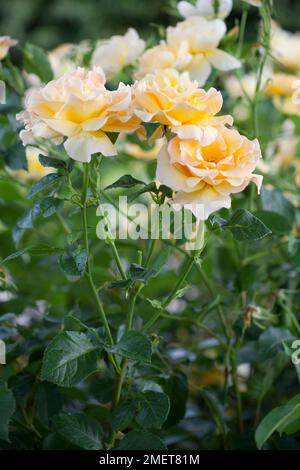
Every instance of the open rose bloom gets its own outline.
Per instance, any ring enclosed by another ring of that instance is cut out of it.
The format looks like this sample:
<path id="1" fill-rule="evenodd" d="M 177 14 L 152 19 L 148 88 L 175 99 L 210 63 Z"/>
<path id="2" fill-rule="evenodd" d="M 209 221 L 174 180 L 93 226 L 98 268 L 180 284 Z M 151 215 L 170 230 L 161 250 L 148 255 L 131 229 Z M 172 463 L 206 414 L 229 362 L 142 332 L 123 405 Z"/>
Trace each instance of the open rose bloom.
<path id="1" fill-rule="evenodd" d="M 168 186 L 176 192 L 173 202 L 180 206 L 189 205 L 194 214 L 199 218 L 206 219 L 212 213 L 223 207 L 228 208 L 232 205 L 230 195 L 244 190 L 252 180 L 260 190 L 262 178 L 253 173 L 261 156 L 258 140 L 250 141 L 235 130 L 225 127 L 233 123 L 232 116 L 217 116 L 221 109 L 223 102 L 221 94 L 215 89 L 211 87 L 208 91 L 198 88 L 197 81 L 191 81 L 187 73 L 180 74 L 173 70 L 167 70 L 148 75 L 134 84 L 134 103 L 136 115 L 144 122 L 156 122 L 169 127 L 173 136 L 169 142 L 164 145 L 158 156 L 157 175 L 159 182 Z"/>
<path id="2" fill-rule="evenodd" d="M 26 110 L 17 117 L 25 123 L 25 130 L 20 132 L 24 145 L 37 143 L 39 139 L 49 139 L 57 144 L 64 143 L 65 150 L 71 158 L 83 162 L 89 162 L 93 154 L 100 153 L 105 156 L 112 156 L 118 152 L 107 133 L 125 133 L 137 131 L 143 123 L 159 123 L 162 135 L 167 128 L 171 134 L 171 140 L 163 147 L 158 156 L 157 179 L 177 193 L 173 201 L 182 205 L 193 203 L 192 210 L 197 217 L 207 218 L 211 213 L 223 207 L 230 208 L 230 195 L 241 191 L 253 180 L 260 189 L 261 178 L 252 174 L 261 156 L 258 141 L 251 142 L 236 131 L 225 127 L 233 125 L 232 117 L 227 115 L 217 115 L 221 110 L 223 102 L 221 93 L 212 87 L 206 91 L 198 87 L 198 82 L 190 79 L 188 73 L 180 73 L 174 69 L 160 70 L 146 76 L 131 86 L 120 83 L 115 91 L 106 90 L 103 69 L 95 68 L 87 72 L 83 69 L 78 68 L 49 83 L 45 87 L 30 91 L 26 98 Z M 204 205 L 204 217 L 196 208 L 197 204 Z"/>
<path id="3" fill-rule="evenodd" d="M 158 156 L 157 177 L 160 182 L 171 187 L 177 193 L 173 200 L 180 207 L 187 205 L 197 218 L 207 219 L 210 214 L 222 208 L 231 208 L 231 194 L 243 191 L 250 182 L 254 181 L 259 191 L 262 181 L 262 177 L 253 173 L 261 156 L 260 148 L 257 140 L 251 141 L 234 130 L 223 126 L 216 129 L 217 135 L 213 142 L 204 145 L 193 139 L 182 139 L 175 137 L 167 144 L 163 148 Z"/>
<path id="4" fill-rule="evenodd" d="M 8 36 L 0 36 L 0 60 L 3 60 L 7 55 L 10 48 L 14 46 L 19 42 L 14 39 L 13 39 Z"/>
<path id="5" fill-rule="evenodd" d="M 138 35 L 134 28 L 130 28 L 124 36 L 118 35 L 111 37 L 108 41 L 104 40 L 99 42 L 92 56 L 92 64 L 95 66 L 101 66 L 108 78 L 112 77 L 126 66 L 134 63 L 145 49 L 145 43 Z"/>
<path id="6" fill-rule="evenodd" d="M 24 122 L 26 129 L 20 133 L 24 144 L 33 144 L 38 139 L 49 139 L 58 144 L 64 142 L 65 149 L 71 158 L 84 162 L 90 162 L 92 154 L 99 152 L 106 156 L 116 155 L 116 149 L 106 133 L 111 132 L 118 133 L 135 131 L 139 126 L 140 121 L 133 112 L 131 87 L 120 83 L 118 90 L 110 91 L 105 88 L 105 76 L 101 68 L 95 68 L 87 72 L 83 68 L 78 68 L 74 71 L 68 72 L 58 79 L 50 82 L 44 87 L 27 93 L 25 104 L 26 110 L 18 115 L 18 119 Z"/>
<path id="7" fill-rule="evenodd" d="M 215 126 L 222 124 L 232 124 L 232 116 L 214 116 L 221 110 L 223 102 L 222 96 L 216 89 L 212 88 L 207 91 L 198 87 L 197 81 L 192 81 L 187 73 L 180 74 L 175 70 L 170 69 L 163 71 L 158 71 L 153 74 L 150 74 L 134 84 L 133 88 L 134 92 L 134 99 L 135 113 L 143 122 L 158 122 L 166 126 L 170 126 L 171 130 L 183 138 L 194 138 L 201 142 L 208 143 L 212 141 L 216 136 L 217 132 Z"/>
<path id="8" fill-rule="evenodd" d="M 222 20 L 216 19 L 210 21 L 201 16 L 192 16 L 184 21 L 180 22 L 174 27 L 167 27 L 167 39 L 159 45 L 147 50 L 140 59 L 137 77 L 140 78 L 146 74 L 153 71 L 153 63 L 157 69 L 174 68 L 180 71 L 188 71 L 191 78 L 197 80 L 200 86 L 205 84 L 211 72 L 213 67 L 219 70 L 224 71 L 235 69 L 240 67 L 240 62 L 235 57 L 219 48 L 219 45 L 226 32 L 226 25 Z"/>

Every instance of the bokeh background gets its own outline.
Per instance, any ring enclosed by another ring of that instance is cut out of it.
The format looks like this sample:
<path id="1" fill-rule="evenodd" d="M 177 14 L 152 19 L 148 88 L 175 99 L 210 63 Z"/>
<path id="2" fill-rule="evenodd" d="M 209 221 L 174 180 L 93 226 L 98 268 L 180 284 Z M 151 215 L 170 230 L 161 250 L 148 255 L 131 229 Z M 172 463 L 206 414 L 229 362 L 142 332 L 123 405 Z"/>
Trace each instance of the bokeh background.
<path id="1" fill-rule="evenodd" d="M 28 41 L 41 46 L 47 49 L 51 49 L 64 42 L 77 42 L 84 39 L 94 40 L 107 37 L 113 34 L 122 33 L 126 31 L 128 27 L 135 27 L 143 37 L 149 36 L 149 30 L 155 32 L 159 25 L 168 25 L 177 21 L 175 6 L 178 0 L 0 0 L 0 35 L 9 35 L 17 39 L 22 43 Z M 300 0 L 275 0 L 275 14 L 279 22 L 285 29 L 300 30 Z M 236 18 L 241 8 L 241 0 L 236 0 L 231 18 Z M 257 9 L 251 9 L 253 25 L 257 24 L 256 19 Z M 249 35 L 255 35 L 255 26 L 247 29 Z"/>

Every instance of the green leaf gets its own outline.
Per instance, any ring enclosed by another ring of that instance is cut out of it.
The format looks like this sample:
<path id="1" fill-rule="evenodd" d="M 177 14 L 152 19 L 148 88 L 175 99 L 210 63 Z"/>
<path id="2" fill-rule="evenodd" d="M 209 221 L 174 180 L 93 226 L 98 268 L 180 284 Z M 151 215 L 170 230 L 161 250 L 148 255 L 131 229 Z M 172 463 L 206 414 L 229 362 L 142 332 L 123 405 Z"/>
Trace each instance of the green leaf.
<path id="1" fill-rule="evenodd" d="M 125 175 L 121 177 L 117 180 L 117 181 L 110 185 L 105 188 L 105 190 L 109 189 L 122 188 L 129 188 L 133 187 L 137 185 L 144 185 L 146 184 L 142 181 L 135 178 L 130 175 Z"/>
<path id="2" fill-rule="evenodd" d="M 3 67 L 0 68 L 0 79 L 7 83 L 18 95 L 23 96 L 24 92 L 24 82 L 21 74 L 19 69 L 12 64 L 10 62 L 7 66 Z"/>
<path id="3" fill-rule="evenodd" d="M 286 341 L 291 341 L 295 339 L 291 333 L 286 329 L 282 328 L 270 327 L 260 335 L 258 342 L 258 352 L 260 360 L 265 360 L 273 358 L 276 354 L 283 351 L 283 343 Z"/>
<path id="4" fill-rule="evenodd" d="M 116 353 L 122 356 L 134 361 L 149 362 L 151 361 L 152 348 L 151 343 L 148 337 L 142 333 L 135 331 L 129 331 L 124 334 L 120 340 L 115 346 L 110 348 L 111 351 Z"/>
<path id="5" fill-rule="evenodd" d="M 51 216 L 56 213 L 63 203 L 63 201 L 57 198 L 51 197 L 45 197 L 41 202 L 41 211 L 44 218 L 47 218 Z"/>
<path id="6" fill-rule="evenodd" d="M 40 78 L 42 82 L 46 83 L 53 79 L 53 72 L 46 53 L 43 49 L 35 45 L 28 43 L 27 42 L 23 50 L 24 67 L 27 72 L 36 74 Z"/>
<path id="7" fill-rule="evenodd" d="M 27 198 L 29 199 L 31 198 L 40 192 L 44 190 L 48 190 L 52 188 L 57 181 L 61 178 L 61 175 L 57 173 L 51 173 L 47 175 L 46 175 L 38 181 L 32 185 L 29 191 Z"/>
<path id="8" fill-rule="evenodd" d="M 281 214 L 271 211 L 256 211 L 255 216 L 265 224 L 273 233 L 284 234 L 288 233 L 290 232 L 292 228 L 292 224 L 291 223 L 286 217 Z"/>
<path id="9" fill-rule="evenodd" d="M 156 123 L 148 122 L 149 123 L 143 122 L 143 124 L 142 124 L 146 131 L 147 140 L 148 139 L 152 138 L 151 137 L 157 130 L 161 125 L 160 123 Z"/>
<path id="10" fill-rule="evenodd" d="M 296 266 L 300 267 L 300 237 L 296 237 L 293 235 L 292 234 L 289 238 L 288 247 L 288 251 L 292 261 Z"/>
<path id="11" fill-rule="evenodd" d="M 136 199 L 140 195 L 148 192 L 158 194 L 158 190 L 155 182 L 150 182 L 152 183 L 147 184 L 140 189 L 132 193 L 129 198 L 129 202 L 131 202 Z"/>
<path id="12" fill-rule="evenodd" d="M 21 256 L 28 251 L 26 250 L 28 249 L 21 249 L 11 254 L 4 258 L 1 262 L 1 264 L 4 264 L 5 262 L 13 260 L 20 257 Z"/>
<path id="13" fill-rule="evenodd" d="M 295 210 L 293 204 L 285 197 L 281 191 L 276 189 L 272 190 L 266 189 L 268 188 L 263 187 L 261 192 L 261 196 L 262 206 L 265 211 L 269 211 L 278 213 L 285 217 L 292 225 L 295 217 Z"/>
<path id="14" fill-rule="evenodd" d="M 64 387 L 70 387 L 80 382 L 89 375 L 97 370 L 97 361 L 100 351 L 99 345 L 93 344 L 89 337 L 84 333 L 72 331 L 66 331 L 59 334 L 50 342 L 45 351 L 42 364 L 41 378 L 48 381 Z"/>
<path id="15" fill-rule="evenodd" d="M 140 410 L 136 417 L 136 421 L 141 427 L 146 428 L 153 428 L 160 429 L 167 418 L 170 408 L 170 402 L 168 396 L 164 393 L 148 390 L 143 393 L 138 402 Z"/>
<path id="16" fill-rule="evenodd" d="M 162 441 L 155 435 L 149 432 L 145 431 L 131 431 L 117 444 L 116 449 L 119 450 L 165 450 L 166 448 Z"/>
<path id="17" fill-rule="evenodd" d="M 8 388 L 6 382 L 0 379 L 0 439 L 7 441 L 9 441 L 8 434 L 8 429 L 9 421 L 14 412 L 16 408 L 15 399 L 12 392 Z"/>
<path id="18" fill-rule="evenodd" d="M 166 197 L 168 198 L 172 198 L 173 194 L 173 190 L 169 187 L 165 185 L 160 185 L 158 189 L 158 192 L 162 194 Z"/>
<path id="19" fill-rule="evenodd" d="M 61 248 L 48 245 L 38 245 L 36 246 L 30 247 L 19 250 L 13 253 L 2 260 L 1 264 L 3 264 L 8 261 L 14 260 L 14 259 L 18 258 L 24 254 L 27 253 L 31 254 L 33 256 L 46 256 L 57 253 L 58 253 L 64 250 Z"/>
<path id="20" fill-rule="evenodd" d="M 170 411 L 167 418 L 166 422 L 164 423 L 164 427 L 172 426 L 176 424 L 184 417 L 186 410 L 186 405 L 188 398 L 188 383 L 186 375 L 180 371 L 176 371 L 168 378 L 164 386 L 164 392 L 168 395 L 170 402 Z"/>
<path id="21" fill-rule="evenodd" d="M 271 232 L 267 226 L 261 221 L 256 217 L 248 211 L 243 209 L 238 209 L 234 214 L 228 222 L 222 227 L 229 229 L 232 233 L 235 239 L 243 241 L 244 240 L 258 240 L 270 234 Z"/>
<path id="22" fill-rule="evenodd" d="M 264 444 L 276 430 L 277 431 L 282 434 L 286 429 L 288 433 L 293 432 L 300 430 L 300 406 L 299 395 L 294 399 L 290 401 L 285 405 L 278 407 L 274 409 L 265 416 L 259 425 L 256 431 L 255 436 L 255 440 L 258 448 L 261 449 Z M 293 425 L 296 423 L 295 428 Z"/>
<path id="23" fill-rule="evenodd" d="M 101 442 L 102 438 L 102 429 L 95 419 L 82 413 L 75 414 L 61 414 L 53 418 L 54 425 L 58 434 L 65 439 L 75 445 L 83 449 L 90 450 L 97 450 L 104 449 Z"/>
<path id="24" fill-rule="evenodd" d="M 23 229 L 28 229 L 33 227 L 34 223 L 35 220 L 40 213 L 41 211 L 41 201 L 36 201 L 35 203 L 31 205 L 29 209 L 26 212 L 21 219 L 19 219 L 17 223 L 17 227 Z"/>
<path id="25" fill-rule="evenodd" d="M 134 418 L 137 406 L 137 403 L 132 399 L 128 399 L 130 400 L 125 400 L 113 410 L 112 415 L 112 426 L 115 431 L 121 431 L 127 428 L 132 422 Z"/>
<path id="26" fill-rule="evenodd" d="M 66 164 L 63 160 L 56 158 L 46 156 L 42 155 L 39 155 L 39 160 L 42 166 L 47 167 L 49 167 L 59 169 L 66 169 Z"/>
<path id="27" fill-rule="evenodd" d="M 78 252 L 71 252 L 73 251 L 63 253 L 60 257 L 59 262 L 61 268 L 67 277 L 71 281 L 78 281 L 83 275 L 86 269 L 87 260 L 88 256 L 86 250 L 83 250 Z"/>
<path id="28" fill-rule="evenodd" d="M 155 276 L 157 274 L 155 270 L 151 269 L 147 269 L 133 262 L 130 266 L 130 271 L 129 269 L 131 280 L 135 282 L 138 281 L 145 283 L 151 278 Z"/>

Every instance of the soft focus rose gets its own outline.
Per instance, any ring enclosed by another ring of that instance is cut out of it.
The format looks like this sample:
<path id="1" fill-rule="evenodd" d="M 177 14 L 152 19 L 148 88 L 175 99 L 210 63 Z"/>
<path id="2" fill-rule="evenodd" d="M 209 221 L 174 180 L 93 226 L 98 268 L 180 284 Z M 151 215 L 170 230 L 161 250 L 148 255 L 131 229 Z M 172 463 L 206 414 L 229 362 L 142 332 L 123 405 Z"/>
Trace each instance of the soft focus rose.
<path id="1" fill-rule="evenodd" d="M 195 216 L 201 219 L 207 219 L 210 214 L 222 208 L 229 208 L 231 204 L 230 194 L 241 192 L 252 181 L 256 184 L 259 191 L 263 177 L 253 174 L 261 155 L 259 144 L 257 140 L 251 141 L 234 130 L 221 126 L 218 130 L 218 136 L 210 145 L 202 146 L 195 140 L 185 140 L 175 137 L 167 144 L 163 148 L 158 156 L 157 178 L 160 182 L 172 188 L 177 193 L 172 201 L 182 207 L 191 203 L 191 209 Z"/>
<path id="2" fill-rule="evenodd" d="M 89 43 L 87 41 L 83 41 L 77 45 L 70 43 L 66 43 L 59 46 L 48 53 L 48 58 L 52 68 L 55 78 L 60 78 L 64 74 L 73 70 L 78 66 L 82 64 L 84 56 L 90 49 Z"/>
<path id="3" fill-rule="evenodd" d="M 171 127 L 172 131 L 182 138 L 190 138 L 197 139 L 203 143 L 210 143 L 215 139 L 217 132 L 215 126 L 222 124 L 232 124 L 232 120 L 231 116 L 214 116 L 221 110 L 223 102 L 221 94 L 215 89 L 211 87 L 208 91 L 198 88 L 198 83 L 190 79 L 187 73 L 179 74 L 176 70 L 168 69 L 170 70 L 158 71 L 148 75 L 141 80 L 135 83 L 133 87 L 135 112 L 138 117 L 145 122 L 157 122 Z"/>
<path id="4" fill-rule="evenodd" d="M 286 170 L 290 170 L 292 167 L 295 171 L 295 181 L 298 187 L 300 184 L 300 160 L 297 156 L 297 151 L 299 139 L 295 132 L 295 125 L 292 121 L 288 119 L 283 124 L 280 132 L 280 136 L 269 143 L 266 151 L 267 161 L 267 168 L 262 170 L 265 172 L 276 174 Z"/>
<path id="5" fill-rule="evenodd" d="M 200 16 L 205 17 L 209 19 L 218 17 L 219 18 L 226 18 L 232 10 L 232 0 L 219 0 L 218 3 L 213 0 L 197 0 L 196 4 L 194 5 L 187 1 L 180 1 L 178 4 L 178 10 L 181 15 L 186 18 L 193 16 Z"/>
<path id="6" fill-rule="evenodd" d="M 14 176 L 18 180 L 24 183 L 26 183 L 40 179 L 44 176 L 55 171 L 53 168 L 45 167 L 39 162 L 39 155 L 45 155 L 46 153 L 38 148 L 31 146 L 27 146 L 26 149 L 27 171 L 25 170 L 10 171 Z"/>
<path id="7" fill-rule="evenodd" d="M 294 75 L 283 73 L 275 73 L 272 77 L 267 83 L 264 91 L 267 96 L 273 97 L 273 102 L 276 108 L 282 112 L 289 115 L 300 115 L 300 109 L 299 96 L 297 96 L 297 100 L 295 102 L 295 94 L 299 95 L 299 92 L 297 92 L 297 88 L 299 89 L 300 84 L 299 79 Z"/>
<path id="8" fill-rule="evenodd" d="M 193 16 L 184 21 L 179 23 L 174 27 L 167 28 L 167 44 L 175 44 L 186 43 L 188 46 L 188 54 L 190 54 L 190 60 L 183 70 L 189 71 L 192 79 L 198 80 L 199 85 L 203 85 L 209 77 L 213 66 L 219 70 L 226 71 L 240 67 L 240 63 L 236 58 L 224 51 L 218 48 L 219 43 L 226 33 L 226 27 L 224 22 L 219 19 L 209 21 L 204 18 L 197 16 Z"/>
<path id="9" fill-rule="evenodd" d="M 272 26 L 271 43 L 272 55 L 284 66 L 296 72 L 300 72 L 300 33 L 291 33 L 280 28 L 280 26 L 273 21 Z"/>
<path id="10" fill-rule="evenodd" d="M 0 36 L 0 60 L 3 60 L 6 56 L 10 48 L 18 43 L 18 41 L 13 39 L 8 36 Z"/>
<path id="11" fill-rule="evenodd" d="M 50 139 L 57 144 L 64 142 L 64 147 L 71 158 L 84 162 L 89 162 L 93 153 L 101 153 L 106 156 L 116 155 L 116 149 L 105 132 L 113 132 L 117 133 L 135 131 L 139 125 L 139 120 L 133 113 L 131 88 L 121 83 L 116 91 L 110 91 L 105 88 L 105 76 L 101 68 L 95 68 L 87 72 L 83 68 L 78 68 L 74 71 L 64 74 L 61 78 L 52 81 L 42 88 L 30 91 L 25 100 L 25 110 L 16 117 L 25 123 L 25 130 L 21 131 L 20 136 L 25 145 L 34 143 L 38 139 Z"/>
<path id="12" fill-rule="evenodd" d="M 135 62 L 145 49 L 145 43 L 138 35 L 134 28 L 130 28 L 124 36 L 119 35 L 113 36 L 110 39 L 99 42 L 92 56 L 92 65 L 102 67 L 107 77 L 110 78 L 120 71 L 126 66 Z"/>
<path id="13" fill-rule="evenodd" d="M 221 19 L 216 19 L 211 21 L 199 16 L 193 16 L 182 22 L 179 22 L 176 26 L 167 28 L 167 40 L 159 45 L 145 52 L 140 59 L 137 75 L 139 78 L 150 72 L 157 69 L 174 68 L 180 71 L 188 71 L 192 79 L 197 80 L 200 86 L 204 85 L 214 67 L 219 70 L 226 71 L 240 67 L 240 63 L 236 58 L 217 47 L 224 36 L 226 31 L 225 23 Z"/>
<path id="14" fill-rule="evenodd" d="M 177 44 L 167 44 L 164 40 L 158 45 L 145 51 L 139 60 L 139 66 L 135 77 L 139 79 L 144 77 L 144 76 L 157 70 L 163 70 L 171 68 L 175 69 L 179 71 L 184 70 L 190 62 L 192 58 L 188 48 L 188 44 L 184 42 Z"/>

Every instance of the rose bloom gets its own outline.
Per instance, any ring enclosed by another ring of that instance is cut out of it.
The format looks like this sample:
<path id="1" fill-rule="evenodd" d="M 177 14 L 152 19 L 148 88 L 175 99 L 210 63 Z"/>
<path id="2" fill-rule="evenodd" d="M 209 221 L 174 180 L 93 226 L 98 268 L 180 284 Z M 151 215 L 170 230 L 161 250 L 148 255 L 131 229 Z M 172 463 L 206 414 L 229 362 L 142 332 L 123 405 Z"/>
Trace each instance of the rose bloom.
<path id="1" fill-rule="evenodd" d="M 208 91 L 198 88 L 198 83 L 190 79 L 187 73 L 179 74 L 176 70 L 168 69 L 170 70 L 158 71 L 148 75 L 141 80 L 135 83 L 133 87 L 135 114 L 144 122 L 157 122 L 163 125 L 170 126 L 172 131 L 182 138 L 190 138 L 197 139 L 203 143 L 209 143 L 213 141 L 217 134 L 215 125 L 226 124 L 232 124 L 232 120 L 231 116 L 215 116 L 222 108 L 223 100 L 220 92 L 211 87 Z"/>
<path id="2" fill-rule="evenodd" d="M 300 115 L 300 100 L 299 95 L 300 81 L 299 77 L 296 77 L 295 75 L 283 73 L 275 73 L 272 77 L 267 83 L 264 90 L 267 96 L 273 97 L 273 102 L 274 106 L 282 112 L 289 115 Z"/>
<path id="3" fill-rule="evenodd" d="M 200 86 L 204 85 L 214 67 L 219 70 L 226 71 L 240 67 L 240 63 L 236 58 L 224 51 L 217 48 L 226 31 L 226 25 L 222 20 L 216 19 L 211 21 L 199 16 L 192 16 L 182 22 L 178 22 L 176 26 L 167 28 L 167 37 L 166 42 L 156 46 L 152 52 L 146 51 L 140 60 L 137 77 L 141 77 L 145 74 L 154 69 L 169 67 L 174 68 L 180 71 L 188 71 L 192 79 L 197 80 Z"/>
<path id="4" fill-rule="evenodd" d="M 230 194 L 242 192 L 250 182 L 254 181 L 259 191 L 262 181 L 262 177 L 253 173 L 261 156 L 260 147 L 257 140 L 251 141 L 239 134 L 236 130 L 221 126 L 218 130 L 218 137 L 210 145 L 201 145 L 198 141 L 190 139 L 183 140 L 176 136 L 167 144 L 163 148 L 158 156 L 157 175 L 159 182 L 172 188 L 176 193 L 172 203 L 182 207 L 190 204 L 190 208 L 197 218 L 206 220 L 210 214 L 222 208 L 230 208 L 231 204 Z"/>
<path id="5" fill-rule="evenodd" d="M 130 28 L 124 36 L 119 35 L 113 36 L 109 40 L 100 41 L 97 45 L 92 57 L 92 65 L 97 66 L 101 66 L 108 78 L 112 77 L 126 66 L 135 62 L 145 49 L 145 43 L 138 35 L 135 29 Z"/>
<path id="6" fill-rule="evenodd" d="M 48 58 L 54 74 L 54 78 L 59 78 L 65 73 L 74 70 L 77 66 L 82 64 L 84 56 L 90 49 L 88 41 L 83 41 L 78 44 L 66 43 L 59 46 L 48 53 Z"/>
<path id="7" fill-rule="evenodd" d="M 45 155 L 46 153 L 38 148 L 31 146 L 27 146 L 26 149 L 27 170 L 9 170 L 11 174 L 13 174 L 16 179 L 24 183 L 35 181 L 40 179 L 44 176 L 55 171 L 53 168 L 45 167 L 39 162 L 39 155 Z"/>
<path id="8" fill-rule="evenodd" d="M 209 19 L 218 17 L 219 18 L 226 18 L 230 13 L 232 9 L 232 0 L 219 0 L 218 4 L 216 4 L 215 0 L 197 0 L 196 4 L 194 5 L 187 1 L 180 1 L 178 4 L 178 10 L 181 15 L 186 18 L 193 16 L 200 16 L 205 17 Z"/>
<path id="9" fill-rule="evenodd" d="M 21 131 L 20 136 L 25 145 L 34 143 L 38 139 L 49 139 L 58 145 L 64 141 L 65 149 L 70 157 L 81 162 L 90 162 L 92 154 L 99 152 L 106 156 L 116 155 L 116 149 L 105 132 L 113 132 L 118 133 L 135 131 L 139 126 L 139 119 L 133 114 L 131 87 L 120 83 L 118 90 L 110 91 L 105 88 L 105 76 L 101 68 L 95 68 L 87 72 L 82 68 L 77 68 L 76 70 L 65 74 L 60 78 L 49 82 L 45 87 L 30 91 L 25 100 L 25 111 L 17 115 L 17 119 L 25 122 L 25 130 Z"/>
<path id="10" fill-rule="evenodd" d="M 266 151 L 267 161 L 267 168 L 262 170 L 266 173 L 277 174 L 283 171 L 289 171 L 292 167 L 295 171 L 295 182 L 297 186 L 300 186 L 300 160 L 297 156 L 297 150 L 299 139 L 296 133 L 295 124 L 289 119 L 284 122 L 280 131 L 280 136 L 276 139 L 269 143 Z"/>
<path id="11" fill-rule="evenodd" d="M 273 21 L 272 26 L 271 43 L 272 55 L 284 66 L 290 69 L 295 72 L 300 71 L 300 64 L 299 60 L 300 54 L 300 33 L 291 33 L 280 28 L 280 26 Z"/>
<path id="12" fill-rule="evenodd" d="M 0 60 L 3 60 L 6 56 L 10 48 L 18 43 L 18 41 L 13 39 L 8 36 L 0 36 Z"/>

